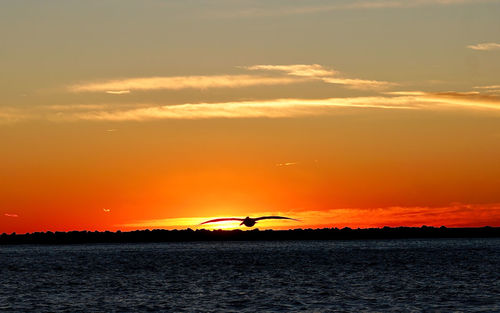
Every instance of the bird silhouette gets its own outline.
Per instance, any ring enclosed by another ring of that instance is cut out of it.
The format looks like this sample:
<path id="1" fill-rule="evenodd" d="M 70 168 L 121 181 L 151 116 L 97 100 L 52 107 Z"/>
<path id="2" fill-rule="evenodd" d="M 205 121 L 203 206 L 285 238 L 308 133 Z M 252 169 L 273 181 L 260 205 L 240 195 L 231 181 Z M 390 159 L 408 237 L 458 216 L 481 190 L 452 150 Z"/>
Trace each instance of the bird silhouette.
<path id="1" fill-rule="evenodd" d="M 220 222 L 225 221 L 241 221 L 240 226 L 243 225 L 248 226 L 246 227 L 251 227 L 255 225 L 257 221 L 267 219 L 285 219 L 294 220 L 298 221 L 299 220 L 293 218 L 280 216 L 264 216 L 255 218 L 251 218 L 247 216 L 246 218 L 219 218 L 206 221 L 198 225 L 200 225 L 210 223 Z"/>

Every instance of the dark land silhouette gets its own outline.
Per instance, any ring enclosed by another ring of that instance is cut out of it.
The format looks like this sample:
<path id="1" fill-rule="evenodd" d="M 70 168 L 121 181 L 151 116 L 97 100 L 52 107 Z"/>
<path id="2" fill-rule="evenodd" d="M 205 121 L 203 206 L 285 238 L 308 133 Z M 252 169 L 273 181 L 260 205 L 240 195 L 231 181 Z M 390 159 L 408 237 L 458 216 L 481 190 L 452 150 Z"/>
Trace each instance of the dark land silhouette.
<path id="1" fill-rule="evenodd" d="M 443 226 L 438 228 L 434 227 L 423 226 L 421 227 L 371 228 L 367 229 L 335 228 L 311 229 L 271 230 L 261 230 L 255 229 L 246 231 L 240 230 L 207 230 L 203 229 L 167 230 L 158 229 L 152 230 L 140 230 L 124 232 L 97 231 L 39 232 L 23 234 L 8 234 L 4 233 L 0 235 L 0 244 L 72 244 L 95 243 L 125 243 L 148 242 L 175 242 L 198 241 L 248 241 L 271 240 L 340 240 L 399 239 L 422 238 L 489 238 L 500 237 L 500 227 L 464 228 L 447 228 Z"/>

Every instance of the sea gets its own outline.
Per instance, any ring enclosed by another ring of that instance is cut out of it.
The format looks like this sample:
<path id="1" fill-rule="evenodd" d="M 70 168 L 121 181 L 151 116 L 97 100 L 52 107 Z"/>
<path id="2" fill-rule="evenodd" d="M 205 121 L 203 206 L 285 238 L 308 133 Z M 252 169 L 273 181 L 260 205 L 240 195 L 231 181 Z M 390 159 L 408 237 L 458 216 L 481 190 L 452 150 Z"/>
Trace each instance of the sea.
<path id="1" fill-rule="evenodd" d="M 500 312 L 500 238 L 486 239 L 365 240 L 334 241 L 278 241 L 158 243 L 0 246 L 0 312 L 427 312 Z"/>

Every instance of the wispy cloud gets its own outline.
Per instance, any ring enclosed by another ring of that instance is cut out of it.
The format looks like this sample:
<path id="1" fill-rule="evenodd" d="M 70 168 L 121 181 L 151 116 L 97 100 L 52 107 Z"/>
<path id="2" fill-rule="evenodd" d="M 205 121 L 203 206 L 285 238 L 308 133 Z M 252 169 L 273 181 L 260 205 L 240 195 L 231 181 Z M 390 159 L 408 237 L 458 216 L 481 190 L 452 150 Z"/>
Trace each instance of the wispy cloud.
<path id="1" fill-rule="evenodd" d="M 131 78 L 110 80 L 97 82 L 86 82 L 69 86 L 66 88 L 71 92 L 77 93 L 86 92 L 103 92 L 108 94 L 117 95 L 129 94 L 133 91 L 162 90 L 198 89 L 219 88 L 240 88 L 254 86 L 261 86 L 284 85 L 311 81 L 312 80 L 320 80 L 327 83 L 344 85 L 350 88 L 367 89 L 377 89 L 386 88 L 396 84 L 382 81 L 345 78 L 338 72 L 334 70 L 326 68 L 318 64 L 294 64 L 290 65 L 257 65 L 242 67 L 243 69 L 253 71 L 259 71 L 274 72 L 274 76 L 250 75 L 225 75 L 154 77 Z"/>
<path id="2" fill-rule="evenodd" d="M 122 109 L 81 112 L 66 116 L 71 119 L 98 120 L 119 121 L 134 120 L 171 119 L 195 119 L 218 118 L 256 118 L 260 117 L 271 118 L 281 118 L 323 114 L 334 108 L 345 108 L 400 109 L 414 109 L 406 97 L 359 97 L 357 98 L 300 99 L 279 99 L 263 101 L 252 101 L 209 103 L 186 104 L 159 106 L 142 106 L 136 109 L 120 110 Z"/>
<path id="3" fill-rule="evenodd" d="M 474 45 L 469 45 L 466 47 L 474 50 L 487 51 L 496 50 L 500 50 L 500 43 L 495 43 L 492 42 L 488 43 L 482 43 Z"/>
<path id="4" fill-rule="evenodd" d="M 5 213 L 4 216 L 14 218 L 16 218 L 20 216 L 17 214 L 9 213 Z"/>
<path id="5" fill-rule="evenodd" d="M 18 122 L 24 120 L 28 117 L 34 115 L 34 112 L 29 112 L 28 110 L 18 107 L 5 105 L 1 105 L 3 106 L 0 106 L 0 125 L 5 124 L 9 124 Z"/>
<path id="6" fill-rule="evenodd" d="M 307 78 L 320 80 L 326 83 L 344 85 L 349 88 L 360 89 L 384 89 L 398 84 L 384 81 L 369 80 L 348 78 L 342 77 L 339 72 L 324 67 L 318 64 L 295 64 L 293 65 L 257 65 L 246 67 L 246 69 L 251 70 L 280 71 L 292 76 L 307 77 Z"/>
<path id="7" fill-rule="evenodd" d="M 130 92 L 130 90 L 107 90 L 106 93 L 109 94 L 118 95 L 129 94 Z"/>
<path id="8" fill-rule="evenodd" d="M 159 90 L 163 89 L 168 90 L 193 89 L 222 88 L 232 88 L 253 86 L 262 85 L 271 85 L 290 84 L 300 82 L 299 80 L 288 77 L 268 77 L 245 75 L 219 75 L 217 76 L 184 76 L 162 77 L 154 77 L 134 78 L 104 81 L 100 82 L 85 83 L 68 86 L 68 90 L 72 92 L 103 92 L 115 94 L 121 94 L 129 92 L 132 90 Z"/>
<path id="9" fill-rule="evenodd" d="M 500 85 L 490 85 L 486 86 L 475 86 L 474 89 L 488 89 L 486 90 L 493 89 L 500 89 Z"/>
<path id="10" fill-rule="evenodd" d="M 380 110 L 465 110 L 500 112 L 500 96 L 493 94 L 475 92 L 445 92 L 435 93 L 419 91 L 393 91 L 379 96 L 312 99 L 294 99 L 290 98 L 263 100 L 218 102 L 210 103 L 189 103 L 170 105 L 139 103 L 113 104 L 75 105 L 61 106 L 63 105 L 41 106 L 35 110 L 31 108 L 0 108 L 0 122 L 2 122 L 2 110 L 7 109 L 9 120 L 20 120 L 39 119 L 54 121 L 72 121 L 83 120 L 106 121 L 143 121 L 163 119 L 199 119 L 222 118 L 288 118 L 332 114 L 342 109 L 359 110 L 373 109 Z"/>
<path id="11" fill-rule="evenodd" d="M 133 120 L 140 121 L 159 119 L 196 119 L 219 118 L 286 118 L 334 113 L 333 109 L 348 108 L 364 109 L 417 110 L 433 110 L 458 109 L 500 111 L 500 97 L 492 95 L 486 95 L 475 92 L 449 92 L 433 93 L 417 91 L 387 92 L 388 96 L 311 99 L 277 99 L 269 100 L 228 102 L 169 105 L 161 106 L 152 106 L 142 105 L 138 108 L 93 110 L 84 112 L 78 112 L 67 117 L 71 119 L 121 121 Z"/>
<path id="12" fill-rule="evenodd" d="M 450 227 L 496 226 L 500 225 L 500 203 L 486 204 L 471 204 L 453 203 L 445 206 L 428 207 L 426 206 L 395 206 L 365 209 L 349 208 L 337 209 L 326 211 L 310 211 L 298 212 L 295 216 L 304 221 L 305 224 L 309 224 L 328 227 L 377 227 L 388 226 L 395 227 L 403 225 L 417 227 L 424 225 L 438 227 L 444 225 Z"/>
<path id="13" fill-rule="evenodd" d="M 495 95 L 487 95 L 476 92 L 457 92 L 453 91 L 432 93 L 428 92 L 419 92 L 412 91 L 410 92 L 389 92 L 386 94 L 390 94 L 402 96 L 409 96 L 419 100 L 421 108 L 428 109 L 462 109 L 477 110 L 500 111 L 500 97 Z"/>
<path id="14" fill-rule="evenodd" d="M 348 88 L 359 89 L 385 89 L 391 86 L 395 86 L 397 84 L 389 82 L 372 80 L 355 79 L 331 77 L 325 77 L 321 79 L 327 83 L 343 85 L 347 86 Z"/>
<path id="15" fill-rule="evenodd" d="M 287 166 L 291 166 L 296 165 L 299 163 L 297 162 L 288 162 L 284 163 L 280 163 L 276 164 L 276 166 L 280 167 Z"/>
<path id="16" fill-rule="evenodd" d="M 338 72 L 331 70 L 327 69 L 322 66 L 318 64 L 294 64 L 292 65 L 256 65 L 245 67 L 246 69 L 251 70 L 281 71 L 293 76 L 312 77 L 316 77 L 333 76 Z"/>
<path id="17" fill-rule="evenodd" d="M 303 5 L 285 5 L 278 7 L 262 6 L 264 7 L 252 7 L 226 12 L 225 17 L 266 17 L 311 14 L 320 13 L 343 10 L 358 10 L 395 9 L 407 9 L 428 6 L 442 6 L 461 5 L 487 3 L 498 1 L 496 0 L 367 0 L 365 1 L 351 1 L 337 2 L 333 4 Z"/>
<path id="18" fill-rule="evenodd" d="M 474 89 L 478 89 L 485 93 L 491 94 L 500 95 L 500 85 L 490 85 L 488 86 L 478 86 L 474 87 Z"/>
<path id="19" fill-rule="evenodd" d="M 346 4 L 346 8 L 355 9 L 368 9 L 391 8 L 411 8 L 425 6 L 437 6 L 435 5 L 444 6 L 452 5 L 469 4 L 474 4 L 492 2 L 497 0 L 372 0 L 370 1 L 356 1 L 352 3 Z"/>

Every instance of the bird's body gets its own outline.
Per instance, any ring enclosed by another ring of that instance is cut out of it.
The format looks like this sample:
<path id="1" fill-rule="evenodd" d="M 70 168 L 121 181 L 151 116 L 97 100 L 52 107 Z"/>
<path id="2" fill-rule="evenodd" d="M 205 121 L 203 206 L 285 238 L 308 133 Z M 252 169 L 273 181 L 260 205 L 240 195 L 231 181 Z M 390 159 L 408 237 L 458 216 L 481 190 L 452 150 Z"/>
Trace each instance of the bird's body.
<path id="1" fill-rule="evenodd" d="M 242 222 L 240 225 L 241 226 L 242 224 L 248 227 L 251 227 L 255 225 L 256 224 L 256 220 L 251 218 L 247 216 Z"/>
<path id="2" fill-rule="evenodd" d="M 251 218 L 247 216 L 246 218 L 221 218 L 209 220 L 202 223 L 200 225 L 204 224 L 211 223 L 226 221 L 241 221 L 240 226 L 243 225 L 250 227 L 254 226 L 257 222 L 257 221 L 265 219 L 282 219 L 297 220 L 289 217 L 277 216 L 264 216 L 256 218 Z"/>

